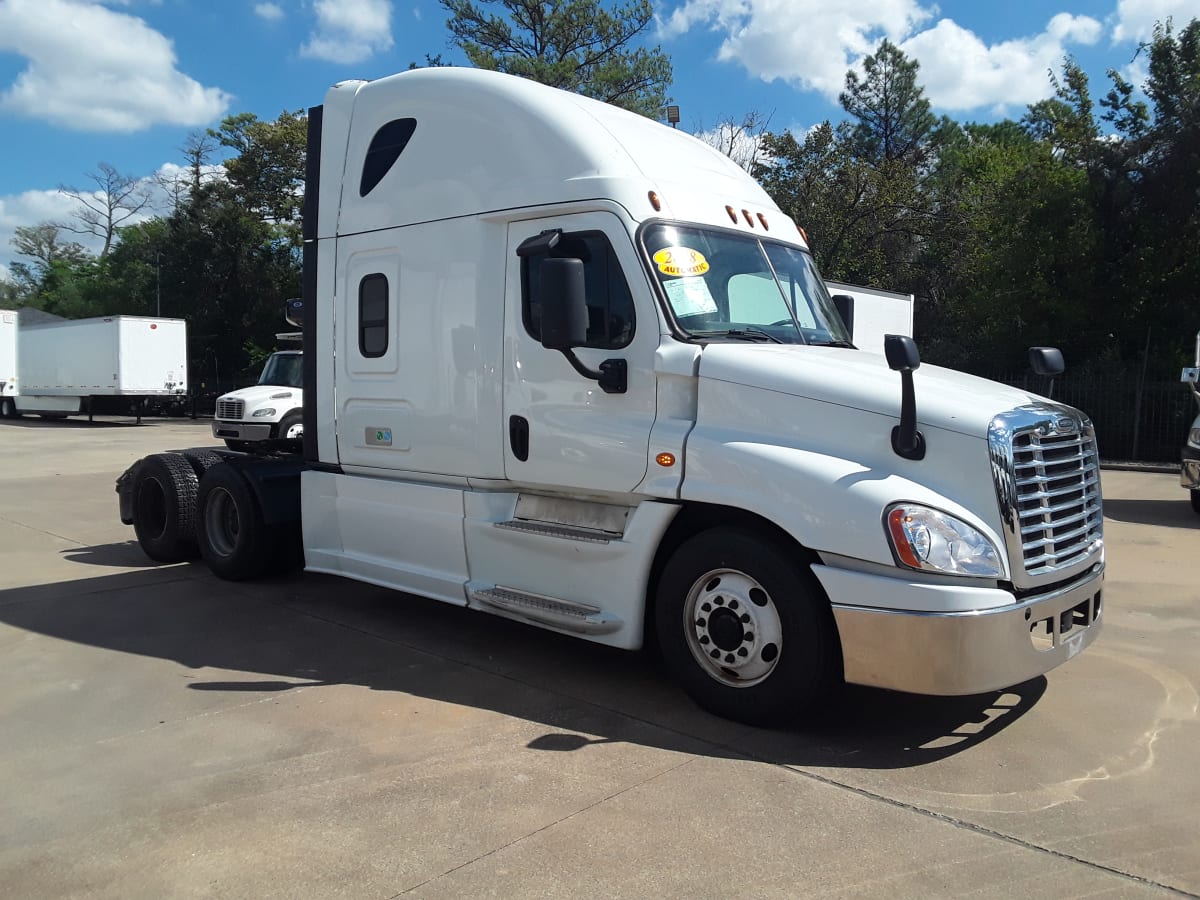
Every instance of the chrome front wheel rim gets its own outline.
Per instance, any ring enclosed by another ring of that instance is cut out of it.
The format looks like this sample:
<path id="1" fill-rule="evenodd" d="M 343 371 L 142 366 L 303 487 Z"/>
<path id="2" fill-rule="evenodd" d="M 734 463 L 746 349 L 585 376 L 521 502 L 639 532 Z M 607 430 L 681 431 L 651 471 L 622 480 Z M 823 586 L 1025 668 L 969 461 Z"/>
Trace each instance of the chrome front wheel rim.
<path id="1" fill-rule="evenodd" d="M 723 568 L 709 571 L 696 580 L 689 591 L 684 606 L 683 627 L 689 649 L 700 667 L 714 680 L 731 687 L 749 687 L 764 681 L 778 665 L 783 649 L 783 627 L 776 604 L 770 594 L 756 579 L 738 570 Z"/>

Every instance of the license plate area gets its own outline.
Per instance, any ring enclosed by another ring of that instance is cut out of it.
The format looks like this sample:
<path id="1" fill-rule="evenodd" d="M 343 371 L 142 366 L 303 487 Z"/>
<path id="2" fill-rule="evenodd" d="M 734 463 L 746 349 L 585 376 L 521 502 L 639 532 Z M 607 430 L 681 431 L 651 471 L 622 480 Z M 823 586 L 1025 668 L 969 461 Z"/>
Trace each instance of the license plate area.
<path id="1" fill-rule="evenodd" d="M 1081 634 L 1100 618 L 1102 605 L 1102 590 L 1068 608 L 1049 616 L 1034 619 L 1031 614 L 1030 631 L 1031 641 L 1035 649 L 1041 651 L 1050 651 Z"/>

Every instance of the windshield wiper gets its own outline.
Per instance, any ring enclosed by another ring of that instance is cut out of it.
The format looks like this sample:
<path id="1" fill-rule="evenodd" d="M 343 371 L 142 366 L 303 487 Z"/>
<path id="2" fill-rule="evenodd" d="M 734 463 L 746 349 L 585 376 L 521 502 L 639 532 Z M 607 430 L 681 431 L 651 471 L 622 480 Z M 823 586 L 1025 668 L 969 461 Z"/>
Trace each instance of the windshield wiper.
<path id="1" fill-rule="evenodd" d="M 785 342 L 765 331 L 753 328 L 738 329 L 699 331 L 691 332 L 692 336 L 699 337 L 728 337 L 757 342 L 767 341 L 777 343 Z"/>
<path id="2" fill-rule="evenodd" d="M 809 342 L 809 346 L 820 346 L 850 349 L 857 349 L 857 347 L 850 342 L 841 340 L 832 340 L 828 341 L 819 341 Z"/>

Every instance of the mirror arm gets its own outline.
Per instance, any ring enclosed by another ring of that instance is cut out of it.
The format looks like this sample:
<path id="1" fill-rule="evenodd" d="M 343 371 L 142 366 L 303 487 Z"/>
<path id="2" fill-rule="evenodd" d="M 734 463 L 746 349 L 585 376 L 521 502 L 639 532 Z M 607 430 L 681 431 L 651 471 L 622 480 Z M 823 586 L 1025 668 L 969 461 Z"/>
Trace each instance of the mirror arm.
<path id="1" fill-rule="evenodd" d="M 902 390 L 900 424 L 894 427 L 891 434 L 891 441 L 894 452 L 903 458 L 911 460 L 920 460 L 925 457 L 926 446 L 923 434 L 917 430 L 915 403 L 915 391 L 912 370 L 901 370 Z"/>
<path id="2" fill-rule="evenodd" d="M 571 349 L 562 349 L 562 353 L 575 370 L 583 377 L 596 381 L 605 393 L 626 393 L 627 387 L 628 368 L 626 360 L 618 358 L 609 359 L 602 362 L 598 371 L 591 370 L 579 360 Z"/>

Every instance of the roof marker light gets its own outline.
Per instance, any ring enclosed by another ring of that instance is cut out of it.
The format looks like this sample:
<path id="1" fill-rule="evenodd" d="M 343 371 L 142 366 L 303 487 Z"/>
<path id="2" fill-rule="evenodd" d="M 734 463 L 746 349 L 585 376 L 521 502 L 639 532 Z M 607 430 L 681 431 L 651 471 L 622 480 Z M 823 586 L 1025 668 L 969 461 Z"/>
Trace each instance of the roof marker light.
<path id="1" fill-rule="evenodd" d="M 732 206 L 727 205 L 725 208 L 732 222 L 736 224 L 738 220 L 736 212 Z"/>
<path id="2" fill-rule="evenodd" d="M 748 210 L 743 209 L 742 212 L 745 219 L 749 226 L 752 228 L 754 227 L 754 222 L 752 216 Z"/>
<path id="3" fill-rule="evenodd" d="M 661 202 L 659 196 L 655 191 L 652 190 L 648 192 L 648 198 L 651 205 L 656 212 L 661 210 Z"/>
<path id="4" fill-rule="evenodd" d="M 769 226 L 767 222 L 766 218 L 763 213 L 757 213 L 757 217 L 765 231 L 769 231 Z"/>
<path id="5" fill-rule="evenodd" d="M 801 236 L 807 245 L 809 243 L 809 239 L 805 229 L 801 226 L 797 225 L 797 228 Z"/>

